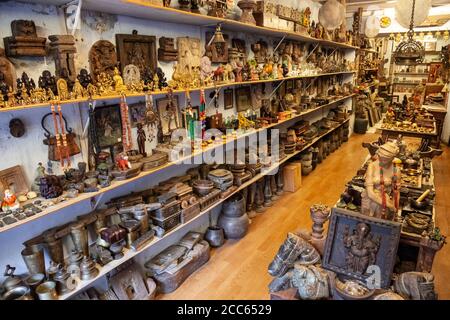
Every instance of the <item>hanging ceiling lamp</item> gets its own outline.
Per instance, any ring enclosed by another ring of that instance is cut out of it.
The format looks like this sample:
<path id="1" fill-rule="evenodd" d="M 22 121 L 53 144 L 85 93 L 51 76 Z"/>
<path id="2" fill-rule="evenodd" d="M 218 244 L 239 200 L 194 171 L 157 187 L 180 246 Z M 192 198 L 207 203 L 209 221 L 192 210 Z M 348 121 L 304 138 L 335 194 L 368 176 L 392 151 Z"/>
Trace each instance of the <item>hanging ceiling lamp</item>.
<path id="1" fill-rule="evenodd" d="M 414 11 L 413 18 L 413 25 L 417 27 L 421 25 L 427 18 L 431 7 L 431 0 L 423 0 L 415 1 L 415 10 L 412 10 L 414 0 L 397 0 L 395 7 L 395 18 L 400 25 L 405 28 L 409 28 L 410 23 L 411 11 Z"/>
<path id="2" fill-rule="evenodd" d="M 414 65 L 423 62 L 425 53 L 425 49 L 421 43 L 414 40 L 413 38 L 414 30 L 413 32 L 414 22 L 414 16 L 415 6 L 416 0 L 413 0 L 412 4 L 412 8 L 411 19 L 409 29 L 406 40 L 401 42 L 397 47 L 394 53 L 394 57 L 396 64 L 401 65 Z"/>
<path id="3" fill-rule="evenodd" d="M 330 30 L 334 30 L 342 24 L 345 19 L 345 6 L 340 3 L 336 0 L 327 0 L 319 9 L 318 17 L 320 22 L 325 29 Z"/>

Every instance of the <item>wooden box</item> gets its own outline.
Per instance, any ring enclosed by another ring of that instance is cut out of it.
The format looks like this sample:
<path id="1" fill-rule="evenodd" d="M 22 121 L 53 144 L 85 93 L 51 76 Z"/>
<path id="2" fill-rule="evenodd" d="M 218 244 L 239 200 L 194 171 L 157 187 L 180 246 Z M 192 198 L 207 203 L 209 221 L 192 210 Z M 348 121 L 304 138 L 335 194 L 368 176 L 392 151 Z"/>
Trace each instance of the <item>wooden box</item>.
<path id="1" fill-rule="evenodd" d="M 161 274 L 154 275 L 154 279 L 156 280 L 158 287 L 158 292 L 165 294 L 175 291 L 187 278 L 209 260 L 210 256 L 210 247 L 206 241 L 203 240 L 196 244 L 193 249 L 184 260 L 179 263 L 176 267 L 167 269 Z"/>
<path id="2" fill-rule="evenodd" d="M 283 168 L 284 190 L 284 191 L 291 192 L 296 192 L 301 186 L 301 163 L 297 162 L 299 163 L 292 163 L 287 165 Z"/>

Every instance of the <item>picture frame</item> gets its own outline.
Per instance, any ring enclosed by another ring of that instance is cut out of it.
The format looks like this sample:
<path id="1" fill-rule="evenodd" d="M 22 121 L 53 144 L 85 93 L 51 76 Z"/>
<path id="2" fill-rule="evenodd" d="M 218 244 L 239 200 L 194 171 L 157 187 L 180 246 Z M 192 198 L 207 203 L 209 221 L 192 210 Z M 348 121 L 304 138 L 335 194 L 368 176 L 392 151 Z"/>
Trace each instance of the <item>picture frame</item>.
<path id="1" fill-rule="evenodd" d="M 235 89 L 236 103 L 236 108 L 237 112 L 242 112 L 252 108 L 251 103 L 251 90 L 250 86 L 244 86 Z"/>
<path id="2" fill-rule="evenodd" d="M 401 230 L 401 223 L 372 217 L 340 208 L 333 208 L 330 219 L 328 233 L 325 244 L 322 264 L 323 268 L 327 269 L 342 275 L 362 281 L 366 281 L 372 275 L 371 266 L 378 266 L 380 271 L 380 288 L 386 288 L 390 286 L 392 274 L 396 260 Z M 364 250 L 368 253 L 364 255 L 360 252 Z M 359 255 L 355 254 L 359 250 Z M 363 243 L 360 242 L 362 237 Z"/>
<path id="3" fill-rule="evenodd" d="M 142 75 L 147 67 L 150 67 L 151 71 L 155 73 L 157 66 L 156 37 L 147 35 L 140 35 L 135 29 L 132 34 L 116 34 L 116 43 L 117 57 L 120 64 L 120 69 L 122 74 L 124 69 L 127 65 L 132 64 L 138 67 Z"/>
<path id="4" fill-rule="evenodd" d="M 427 83 L 436 83 L 437 79 L 438 79 L 442 69 L 443 69 L 443 64 L 440 62 L 431 62 L 429 66 L 428 78 Z"/>
<path id="5" fill-rule="evenodd" d="M 224 109 L 226 110 L 233 109 L 234 107 L 234 90 L 231 88 L 229 88 L 224 90 Z"/>
<path id="6" fill-rule="evenodd" d="M 199 107 L 199 106 L 192 106 L 194 118 L 197 122 L 199 119 L 200 114 Z M 186 120 L 186 116 L 183 109 L 182 113 L 183 113 L 182 123 L 182 127 L 187 128 Z"/>
<path id="7" fill-rule="evenodd" d="M 94 108 L 94 121 L 96 137 L 99 148 L 108 148 L 112 147 L 118 143 L 122 142 L 122 123 L 120 109 L 120 105 L 116 104 L 115 105 L 101 106 Z"/>
<path id="8" fill-rule="evenodd" d="M 156 104 L 158 112 L 160 119 L 162 134 L 167 136 L 171 134 L 172 131 L 176 129 L 181 128 L 182 124 L 181 119 L 179 105 L 179 98 L 176 94 L 172 99 L 173 105 L 173 110 L 169 110 L 170 97 L 161 98 L 156 100 Z"/>
<path id="9" fill-rule="evenodd" d="M 423 42 L 425 51 L 436 51 L 437 42 L 435 41 L 425 41 Z"/>
<path id="10" fill-rule="evenodd" d="M 137 126 L 137 123 L 143 123 L 146 121 L 146 117 L 147 107 L 144 101 L 142 101 L 137 103 L 131 104 L 129 106 L 129 111 L 130 123 L 133 128 Z"/>

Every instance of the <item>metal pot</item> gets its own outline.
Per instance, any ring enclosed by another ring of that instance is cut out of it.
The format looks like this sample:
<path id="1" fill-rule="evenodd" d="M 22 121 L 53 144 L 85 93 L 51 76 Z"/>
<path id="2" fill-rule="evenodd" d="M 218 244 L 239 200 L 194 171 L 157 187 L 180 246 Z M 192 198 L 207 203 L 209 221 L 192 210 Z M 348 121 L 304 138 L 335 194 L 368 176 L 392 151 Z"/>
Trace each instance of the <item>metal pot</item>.
<path id="1" fill-rule="evenodd" d="M 21 286 L 17 286 L 9 290 L 5 293 L 3 294 L 2 299 L 5 300 L 33 300 L 32 296 L 31 296 L 29 287 L 22 285 Z"/>
<path id="2" fill-rule="evenodd" d="M 84 255 L 89 255 L 88 237 L 87 230 L 85 226 L 82 222 L 78 222 L 73 224 L 70 226 L 70 234 L 75 247 L 77 251 L 82 253 Z"/>
<path id="3" fill-rule="evenodd" d="M 247 214 L 244 213 L 243 215 L 236 217 L 232 217 L 221 214 L 218 221 L 218 225 L 223 228 L 226 238 L 231 239 L 239 239 L 245 236 L 248 230 L 249 224 L 249 220 Z"/>
<path id="4" fill-rule="evenodd" d="M 21 253 L 23 259 L 25 263 L 30 274 L 36 274 L 38 273 L 45 274 L 45 268 L 44 253 L 42 248 L 36 251 L 33 251 L 30 247 L 26 247 L 28 248 L 23 249 Z"/>
<path id="5" fill-rule="evenodd" d="M 219 247 L 223 245 L 225 240 L 224 237 L 224 232 L 223 228 L 216 226 L 210 226 L 207 231 L 205 235 L 205 239 L 209 244 L 212 247 Z"/>
<path id="6" fill-rule="evenodd" d="M 36 289 L 36 293 L 38 296 L 40 300 L 58 300 L 58 296 L 56 292 L 56 283 L 52 281 L 48 281 L 39 285 Z"/>
<path id="7" fill-rule="evenodd" d="M 238 217 L 242 216 L 245 212 L 245 203 L 244 198 L 241 194 L 237 194 L 233 196 L 228 200 L 223 203 L 223 205 L 222 210 L 223 214 L 229 217 Z"/>

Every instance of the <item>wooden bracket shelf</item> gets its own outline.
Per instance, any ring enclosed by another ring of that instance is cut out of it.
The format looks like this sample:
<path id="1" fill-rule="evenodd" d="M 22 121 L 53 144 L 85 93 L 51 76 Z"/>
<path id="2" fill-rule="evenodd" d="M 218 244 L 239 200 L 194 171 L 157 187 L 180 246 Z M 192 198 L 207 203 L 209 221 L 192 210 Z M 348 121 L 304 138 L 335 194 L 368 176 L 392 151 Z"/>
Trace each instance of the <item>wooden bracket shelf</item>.
<path id="1" fill-rule="evenodd" d="M 223 31 L 228 31 L 245 32 L 257 35 L 269 37 L 286 37 L 286 39 L 320 44 L 324 46 L 356 50 L 360 48 L 344 43 L 318 39 L 290 31 L 252 25 L 229 19 L 213 17 L 205 15 L 182 11 L 176 8 L 168 7 L 164 7 L 148 3 L 148 1 L 142 0 L 83 0 L 83 9 L 101 12 L 128 16 L 145 19 L 163 22 L 190 25 L 213 28 L 216 24 L 221 23 Z M 30 2 L 62 6 L 66 4 L 69 0 L 26 0 Z"/>
<path id="2" fill-rule="evenodd" d="M 289 80 L 324 77 L 329 76 L 349 74 L 353 74 L 357 71 L 341 71 L 343 72 L 326 73 L 311 75 L 287 77 L 280 79 L 272 79 L 252 81 L 238 82 L 227 83 L 219 84 L 212 86 L 193 88 L 189 88 L 190 93 L 191 92 L 203 90 L 211 90 L 216 88 L 220 88 L 265 83 Z M 61 106 L 66 105 L 71 105 L 77 103 L 83 103 L 97 101 L 103 101 L 119 99 L 121 98 L 121 95 L 112 95 L 108 96 L 97 96 L 92 99 L 86 98 L 61 101 Z M 50 102 L 34 104 L 4 108 L 0 108 L 0 113 L 5 112 L 9 112 L 29 109 L 50 107 Z M 146 93 L 132 93 L 125 95 L 129 98 L 138 97 L 144 97 Z M 149 92 L 146 94 L 153 95 L 165 95 L 168 93 L 164 91 L 155 91 L 153 92 Z M 184 89 L 173 90 L 173 93 L 184 93 L 188 90 Z"/>
<path id="3" fill-rule="evenodd" d="M 59 297 L 60 300 L 66 300 L 78 293 L 87 288 L 97 280 L 110 272 L 122 264 L 152 247 L 165 238 L 173 234 L 184 227 L 189 225 L 218 206 L 233 195 L 246 188 L 268 174 L 273 174 L 275 170 L 279 170 L 279 166 L 312 146 L 326 136 L 350 121 L 350 117 L 337 126 L 331 129 L 319 136 L 315 138 L 308 144 L 304 146 L 301 150 L 297 150 L 293 153 L 288 155 L 277 163 L 267 168 L 262 172 L 243 184 L 234 191 L 218 201 L 208 208 L 204 210 L 192 219 L 185 223 L 177 226 L 164 235 L 162 238 L 155 238 L 141 249 L 136 251 L 124 249 L 124 255 L 121 259 L 115 260 L 102 267 L 98 266 L 100 272 L 94 279 L 88 280 L 81 280 L 75 290 Z"/>
<path id="4" fill-rule="evenodd" d="M 291 118 L 274 123 L 262 128 L 249 131 L 237 136 L 235 139 L 227 139 L 227 141 L 211 145 L 190 155 L 181 158 L 174 162 L 169 162 L 150 171 L 142 172 L 137 176 L 127 180 L 119 181 L 113 181 L 111 185 L 101 189 L 96 192 L 86 193 L 82 193 L 74 199 L 70 199 L 59 203 L 47 209 L 42 212 L 9 225 L 6 225 L 0 228 L 0 233 L 8 231 L 28 223 L 42 218 L 46 216 L 57 212 L 63 209 L 74 205 L 83 201 L 91 199 L 110 191 L 131 183 L 140 179 L 178 164 L 181 164 L 191 160 L 198 156 L 217 148 L 222 147 L 237 140 L 256 134 L 263 131 L 295 120 L 299 120 L 303 117 L 307 115 L 335 104 L 341 102 L 354 96 L 353 94 L 337 99 L 329 103 L 296 115 Z"/>

